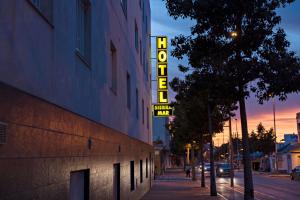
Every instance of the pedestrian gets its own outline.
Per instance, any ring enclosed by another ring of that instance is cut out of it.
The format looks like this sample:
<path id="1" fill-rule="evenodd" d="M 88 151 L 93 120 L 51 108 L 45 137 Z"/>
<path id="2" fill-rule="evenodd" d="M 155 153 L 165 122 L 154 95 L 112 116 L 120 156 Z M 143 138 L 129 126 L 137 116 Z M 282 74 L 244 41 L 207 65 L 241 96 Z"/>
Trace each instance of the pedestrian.
<path id="1" fill-rule="evenodd" d="M 190 177 L 190 170 L 189 167 L 186 171 L 186 177 Z"/>

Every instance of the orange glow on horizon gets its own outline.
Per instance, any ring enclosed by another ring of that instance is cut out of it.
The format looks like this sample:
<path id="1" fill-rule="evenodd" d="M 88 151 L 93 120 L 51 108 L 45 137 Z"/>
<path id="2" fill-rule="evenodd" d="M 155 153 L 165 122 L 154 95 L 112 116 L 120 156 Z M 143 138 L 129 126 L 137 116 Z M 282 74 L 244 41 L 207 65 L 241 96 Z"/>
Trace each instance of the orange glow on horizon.
<path id="1" fill-rule="evenodd" d="M 300 111 L 300 106 L 299 109 L 286 109 L 281 111 L 277 111 L 275 115 L 276 121 L 276 128 L 277 142 L 281 142 L 279 141 L 283 139 L 284 134 L 290 133 L 289 134 L 293 133 L 297 134 L 296 113 Z M 261 122 L 263 125 L 267 130 L 274 127 L 273 118 L 273 113 L 271 112 L 269 113 L 263 113 L 255 115 L 250 116 L 246 116 L 248 117 L 248 133 L 250 134 L 253 130 L 255 131 L 258 124 Z M 229 134 L 229 132 L 228 127 L 224 127 L 224 133 L 220 133 L 214 138 L 214 142 L 216 146 L 219 146 L 223 144 L 223 140 L 226 144 L 228 142 Z M 234 118 L 232 120 L 232 133 L 233 137 L 236 137 L 236 122 Z M 237 129 L 239 137 L 239 138 L 243 137 L 241 135 L 241 127 L 240 120 L 241 119 L 237 118 Z M 226 126 L 229 124 L 227 123 L 224 125 Z"/>

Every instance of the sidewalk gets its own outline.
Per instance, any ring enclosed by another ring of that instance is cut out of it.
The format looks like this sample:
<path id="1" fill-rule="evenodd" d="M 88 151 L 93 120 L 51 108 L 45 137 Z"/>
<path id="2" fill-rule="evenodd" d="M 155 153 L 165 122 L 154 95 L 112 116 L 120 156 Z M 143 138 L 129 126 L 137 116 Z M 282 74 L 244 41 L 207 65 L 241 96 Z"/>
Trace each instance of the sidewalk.
<path id="1" fill-rule="evenodd" d="M 286 173 L 271 172 L 267 172 L 253 171 L 253 174 L 259 175 L 263 175 L 271 177 L 290 177 L 290 174 Z"/>
<path id="2" fill-rule="evenodd" d="M 199 181 L 193 181 L 189 178 L 186 178 L 183 170 L 173 169 L 169 169 L 164 175 L 159 177 L 155 180 L 152 188 L 150 192 L 145 195 L 141 200 L 158 200 L 156 199 L 165 200 L 218 200 L 224 198 L 218 197 L 211 197 L 210 194 L 209 188 L 201 188 Z"/>

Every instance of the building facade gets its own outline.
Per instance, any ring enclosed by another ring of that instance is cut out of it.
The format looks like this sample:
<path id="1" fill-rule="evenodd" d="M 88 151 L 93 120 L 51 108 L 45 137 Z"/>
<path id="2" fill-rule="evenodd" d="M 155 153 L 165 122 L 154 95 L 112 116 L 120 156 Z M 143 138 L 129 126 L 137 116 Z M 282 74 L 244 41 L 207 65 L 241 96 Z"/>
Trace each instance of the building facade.
<path id="1" fill-rule="evenodd" d="M 153 172 L 153 161 L 154 153 L 152 145 L 151 99 L 150 46 L 150 0 L 74 0 L 70 1 L 50 0 L 12 0 L 0 2 L 0 175 L 0 199 L 113 199 L 139 199 L 150 189 Z"/>
<path id="2" fill-rule="evenodd" d="M 156 175 L 160 175 L 164 173 L 166 169 L 166 168 L 170 168 L 172 164 L 171 162 L 170 149 L 170 134 L 168 129 L 169 119 L 168 117 L 153 117 L 153 143 L 155 151 L 154 161 L 155 169 L 155 173 Z"/>

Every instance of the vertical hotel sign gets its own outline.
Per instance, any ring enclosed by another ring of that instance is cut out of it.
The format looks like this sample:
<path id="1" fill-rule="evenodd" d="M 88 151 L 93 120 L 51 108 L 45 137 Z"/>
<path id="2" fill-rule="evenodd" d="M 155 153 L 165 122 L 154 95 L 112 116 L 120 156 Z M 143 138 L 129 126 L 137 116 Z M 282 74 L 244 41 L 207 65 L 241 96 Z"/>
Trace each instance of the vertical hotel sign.
<path id="1" fill-rule="evenodd" d="M 156 54 L 157 63 L 156 67 L 157 75 L 157 104 L 153 105 L 153 112 L 154 116 L 159 117 L 164 117 L 172 115 L 172 108 L 168 103 L 168 58 L 167 41 L 167 37 L 165 36 L 157 36 L 156 38 L 157 56 Z"/>

